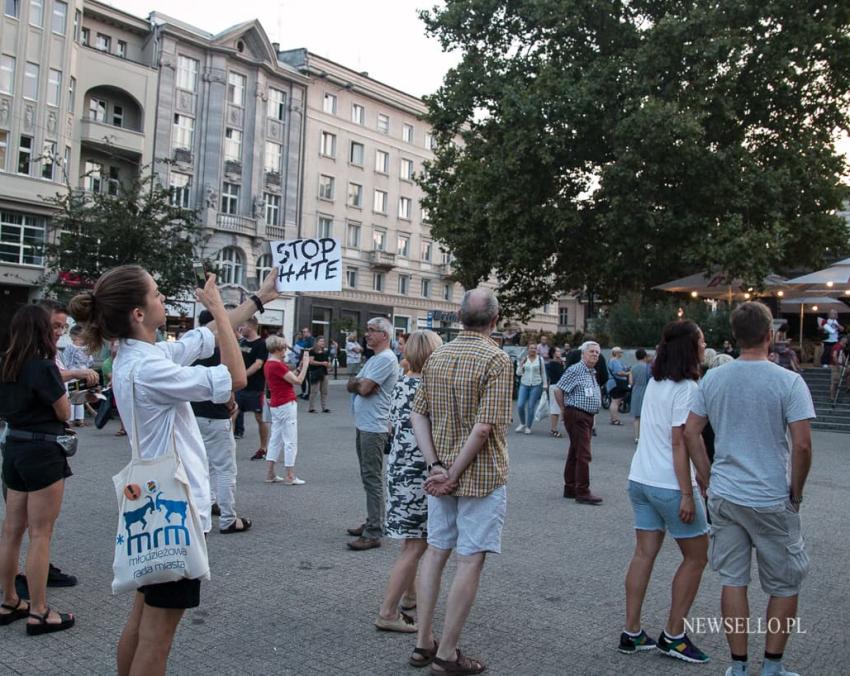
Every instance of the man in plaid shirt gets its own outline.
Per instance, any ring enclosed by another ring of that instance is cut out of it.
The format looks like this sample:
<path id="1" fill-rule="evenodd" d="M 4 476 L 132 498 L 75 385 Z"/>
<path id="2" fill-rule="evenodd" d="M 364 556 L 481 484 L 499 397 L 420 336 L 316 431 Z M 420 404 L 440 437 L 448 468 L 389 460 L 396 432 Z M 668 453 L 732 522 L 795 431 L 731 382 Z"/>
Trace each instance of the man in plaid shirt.
<path id="1" fill-rule="evenodd" d="M 560 407 L 570 441 L 569 450 L 564 472 L 564 497 L 575 499 L 577 503 L 597 505 L 602 503 L 602 498 L 591 493 L 589 487 L 589 464 L 591 460 L 591 441 L 594 417 L 601 405 L 601 392 L 597 381 L 595 367 L 600 355 L 600 347 L 597 342 L 587 341 L 581 345 L 581 361 L 566 370 L 554 391 L 556 400 Z"/>
<path id="2" fill-rule="evenodd" d="M 434 664 L 449 673 L 478 674 L 486 668 L 481 662 L 462 655 L 457 645 L 462 628 L 473 603 L 487 551 L 499 553 L 506 506 L 506 484 L 508 469 L 506 432 L 511 420 L 513 371 L 510 359 L 489 337 L 497 323 L 499 307 L 492 290 L 481 288 L 466 292 L 458 315 L 464 328 L 455 340 L 437 349 L 425 363 L 411 418 L 418 446 L 428 464 L 428 476 L 425 487 L 428 497 L 428 549 L 423 557 L 417 582 L 418 626 L 417 646 L 410 660 L 416 666 Z M 438 649 L 433 633 L 432 624 L 443 569 L 453 549 L 457 551 L 457 570 L 449 593 L 442 636 Z"/>

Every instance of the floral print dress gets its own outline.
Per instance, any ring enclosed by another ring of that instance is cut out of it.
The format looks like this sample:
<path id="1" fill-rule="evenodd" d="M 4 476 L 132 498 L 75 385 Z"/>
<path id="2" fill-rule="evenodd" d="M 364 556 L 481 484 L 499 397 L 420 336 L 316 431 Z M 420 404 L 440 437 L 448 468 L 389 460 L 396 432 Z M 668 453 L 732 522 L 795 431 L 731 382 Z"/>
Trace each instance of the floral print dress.
<path id="1" fill-rule="evenodd" d="M 411 423 L 411 408 L 421 379 L 406 376 L 399 379 L 393 391 L 390 418 L 392 429 L 392 442 L 386 470 L 386 487 L 385 534 L 389 537 L 402 539 L 427 537 L 427 503 L 424 485 L 427 474 L 427 465 L 416 443 Z"/>

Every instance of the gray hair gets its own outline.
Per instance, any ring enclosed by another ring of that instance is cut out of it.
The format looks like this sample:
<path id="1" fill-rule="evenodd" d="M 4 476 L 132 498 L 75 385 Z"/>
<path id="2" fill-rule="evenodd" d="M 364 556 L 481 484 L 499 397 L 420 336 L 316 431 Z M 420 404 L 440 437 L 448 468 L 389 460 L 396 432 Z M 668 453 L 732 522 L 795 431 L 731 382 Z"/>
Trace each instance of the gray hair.
<path id="1" fill-rule="evenodd" d="M 593 346 L 601 350 L 600 345 L 595 341 L 586 341 L 579 346 L 579 350 L 583 353 L 589 349 Z"/>
<path id="2" fill-rule="evenodd" d="M 284 350 L 286 346 L 286 342 L 284 338 L 275 334 L 269 335 L 266 340 L 266 347 L 269 353 L 273 353 Z"/>
<path id="3" fill-rule="evenodd" d="M 498 316 L 499 312 L 499 304 L 493 291 L 483 286 L 478 288 L 466 291 L 461 302 L 459 313 L 459 319 L 465 329 L 478 330 L 489 327 Z"/>
<path id="4" fill-rule="evenodd" d="M 713 369 L 734 361 L 734 359 L 731 355 L 724 353 L 720 353 L 715 356 L 710 363 L 709 368 Z"/>
<path id="5" fill-rule="evenodd" d="M 376 326 L 381 332 L 385 333 L 388 339 L 391 339 L 393 335 L 393 326 L 387 318 L 383 317 L 376 317 L 371 319 L 367 322 L 367 326 Z"/>

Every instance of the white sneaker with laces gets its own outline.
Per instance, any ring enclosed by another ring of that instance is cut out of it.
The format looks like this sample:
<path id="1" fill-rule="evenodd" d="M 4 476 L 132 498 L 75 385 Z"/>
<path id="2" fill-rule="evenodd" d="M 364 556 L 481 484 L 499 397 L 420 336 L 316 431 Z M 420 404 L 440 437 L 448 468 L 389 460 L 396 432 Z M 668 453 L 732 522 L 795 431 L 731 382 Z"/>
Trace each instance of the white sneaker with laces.
<path id="1" fill-rule="evenodd" d="M 520 433 L 524 431 L 525 427 L 523 424 L 521 424 L 516 427 L 515 432 Z"/>
<path id="2" fill-rule="evenodd" d="M 524 434 L 528 435 L 532 434 L 532 432 L 530 428 L 526 426 L 524 430 Z"/>
<path id="3" fill-rule="evenodd" d="M 306 484 L 306 481 L 301 479 L 297 477 L 296 477 L 291 481 L 284 480 L 285 485 L 302 485 Z"/>

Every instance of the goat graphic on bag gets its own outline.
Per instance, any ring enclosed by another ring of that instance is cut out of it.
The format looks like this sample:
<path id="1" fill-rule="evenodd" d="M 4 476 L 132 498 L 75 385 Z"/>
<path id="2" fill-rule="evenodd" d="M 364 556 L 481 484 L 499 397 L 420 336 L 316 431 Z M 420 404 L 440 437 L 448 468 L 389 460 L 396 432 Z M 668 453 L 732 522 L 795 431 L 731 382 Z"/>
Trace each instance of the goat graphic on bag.
<path id="1" fill-rule="evenodd" d="M 164 539 L 164 545 L 179 544 L 183 538 L 185 547 L 191 544 L 189 531 L 185 526 L 187 516 L 188 502 L 183 500 L 170 500 L 162 498 L 162 492 L 158 492 L 155 500 L 150 496 L 146 496 L 147 503 L 136 509 L 123 512 L 125 527 L 127 534 L 127 554 L 132 555 L 134 542 L 138 554 L 160 546 L 160 539 Z M 161 526 L 154 529 L 152 541 L 151 535 L 147 530 L 148 526 L 146 514 L 156 512 L 164 512 L 164 519 L 168 525 Z M 140 523 L 142 530 L 134 535 L 131 530 L 131 526 L 136 523 Z M 170 523 L 170 519 L 173 514 L 181 518 L 180 525 Z"/>

